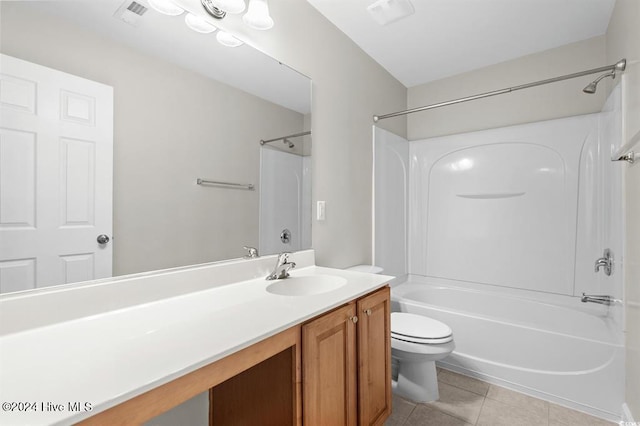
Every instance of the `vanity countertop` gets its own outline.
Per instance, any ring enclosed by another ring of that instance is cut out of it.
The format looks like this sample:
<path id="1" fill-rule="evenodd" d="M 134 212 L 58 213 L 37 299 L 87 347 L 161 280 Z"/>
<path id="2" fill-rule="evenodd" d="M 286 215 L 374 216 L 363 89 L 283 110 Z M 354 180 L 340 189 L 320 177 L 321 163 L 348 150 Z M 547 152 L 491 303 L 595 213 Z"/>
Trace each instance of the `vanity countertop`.
<path id="1" fill-rule="evenodd" d="M 273 282 L 260 277 L 199 290 L 155 300 L 3 334 L 0 338 L 0 401 L 4 404 L 0 417 L 0 424 L 51 424 L 76 422 L 177 378 L 383 286 L 393 277 L 312 266 L 292 270 L 291 276 L 328 275 L 341 277 L 347 280 L 347 284 L 334 290 L 310 296 L 285 296 L 268 293 L 265 288 Z M 91 411 L 69 411 L 69 403 L 80 403 L 79 407 L 91 407 Z M 178 282 L 183 275 L 178 272 L 173 275 Z"/>

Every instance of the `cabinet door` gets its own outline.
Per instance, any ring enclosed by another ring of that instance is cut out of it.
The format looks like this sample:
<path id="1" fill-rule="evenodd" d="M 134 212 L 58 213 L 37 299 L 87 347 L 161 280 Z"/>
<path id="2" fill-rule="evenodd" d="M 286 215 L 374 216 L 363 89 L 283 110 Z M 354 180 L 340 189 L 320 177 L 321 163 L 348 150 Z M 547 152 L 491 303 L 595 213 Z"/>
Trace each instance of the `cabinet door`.
<path id="1" fill-rule="evenodd" d="M 358 382 L 359 395 L 358 400 L 360 425 L 382 425 L 391 412 L 391 358 L 390 335 L 390 290 L 388 286 L 358 300 L 357 304 L 358 328 L 358 355 L 359 373 Z"/>
<path id="2" fill-rule="evenodd" d="M 357 422 L 356 369 L 356 325 L 354 321 L 355 315 L 355 303 L 350 303 L 306 324 L 302 328 L 303 390 L 303 424 L 307 426 L 343 425 L 355 426 Z"/>

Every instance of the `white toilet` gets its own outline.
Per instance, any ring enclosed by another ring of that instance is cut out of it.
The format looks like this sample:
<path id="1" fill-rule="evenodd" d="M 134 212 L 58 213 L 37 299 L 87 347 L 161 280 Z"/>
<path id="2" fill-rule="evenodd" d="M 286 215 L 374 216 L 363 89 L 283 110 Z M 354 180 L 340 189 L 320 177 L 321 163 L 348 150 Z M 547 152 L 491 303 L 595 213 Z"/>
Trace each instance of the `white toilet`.
<path id="1" fill-rule="evenodd" d="M 455 349 L 452 330 L 445 323 L 423 316 L 409 313 L 393 312 L 391 316 L 391 338 L 392 356 L 398 363 L 398 378 L 392 382 L 393 392 L 401 396 L 417 402 L 428 402 L 438 400 L 439 394 L 435 361 L 445 358 Z M 347 268 L 348 270 L 378 274 L 383 272 L 383 268 L 373 265 L 358 265 Z"/>
<path id="2" fill-rule="evenodd" d="M 391 317 L 391 337 L 392 357 L 398 361 L 398 379 L 393 381 L 393 391 L 399 395 L 415 402 L 428 402 L 438 400 L 439 394 L 435 361 L 445 358 L 455 349 L 451 328 L 442 322 L 420 315 L 398 312 L 392 312 Z"/>

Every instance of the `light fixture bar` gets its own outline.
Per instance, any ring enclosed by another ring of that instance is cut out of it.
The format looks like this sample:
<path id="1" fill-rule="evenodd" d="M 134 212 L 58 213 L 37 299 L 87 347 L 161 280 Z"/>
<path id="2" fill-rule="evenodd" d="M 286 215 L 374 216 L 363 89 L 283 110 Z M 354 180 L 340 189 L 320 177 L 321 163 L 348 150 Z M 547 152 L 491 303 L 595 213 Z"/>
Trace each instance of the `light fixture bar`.
<path id="1" fill-rule="evenodd" d="M 222 19 L 226 16 L 226 12 L 222 10 L 215 6 L 212 0 L 201 0 L 201 3 L 206 12 L 210 15 L 216 19 Z"/>

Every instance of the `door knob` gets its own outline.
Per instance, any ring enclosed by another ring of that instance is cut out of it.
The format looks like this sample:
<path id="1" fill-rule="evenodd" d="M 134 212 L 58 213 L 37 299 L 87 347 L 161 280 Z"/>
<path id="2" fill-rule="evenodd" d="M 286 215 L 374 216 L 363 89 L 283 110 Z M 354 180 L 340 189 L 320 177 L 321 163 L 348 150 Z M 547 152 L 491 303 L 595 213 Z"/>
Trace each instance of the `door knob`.
<path id="1" fill-rule="evenodd" d="M 106 234 L 102 234 L 97 237 L 97 242 L 102 245 L 107 244 L 110 240 L 110 239 Z"/>

